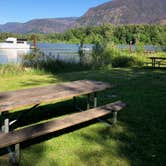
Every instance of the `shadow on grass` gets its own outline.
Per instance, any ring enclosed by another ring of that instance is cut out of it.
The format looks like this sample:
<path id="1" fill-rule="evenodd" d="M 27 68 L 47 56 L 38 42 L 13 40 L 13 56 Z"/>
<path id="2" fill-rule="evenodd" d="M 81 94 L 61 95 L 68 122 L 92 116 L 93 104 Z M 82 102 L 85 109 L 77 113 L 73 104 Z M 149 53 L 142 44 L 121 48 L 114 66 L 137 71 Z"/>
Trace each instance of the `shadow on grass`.
<path id="1" fill-rule="evenodd" d="M 132 165 L 136 166 L 145 165 L 159 165 L 164 166 L 166 163 L 165 153 L 166 155 L 166 125 L 165 120 L 166 114 L 165 110 L 166 90 L 166 75 L 165 70 L 138 69 L 118 69 L 94 71 L 86 71 L 61 74 L 55 75 L 62 81 L 71 81 L 81 79 L 91 79 L 108 82 L 115 85 L 114 88 L 100 93 L 99 98 L 99 105 L 100 105 L 119 99 L 127 103 L 127 107 L 119 114 L 119 122 L 117 126 L 112 128 L 105 126 L 99 126 L 103 124 L 98 124 L 99 128 L 89 129 L 87 133 L 85 131 L 79 135 L 83 142 L 88 142 L 94 147 L 89 151 L 85 149 L 83 150 L 78 148 L 74 153 L 78 156 L 84 165 L 111 165 Z M 54 105 L 41 106 L 30 114 L 20 126 L 27 125 L 38 121 L 45 120 L 55 117 L 62 116 L 66 114 L 74 112 L 70 107 L 72 108 L 72 101 L 68 101 L 63 103 L 59 103 Z M 68 129 L 31 140 L 22 144 L 22 148 L 28 147 L 33 144 L 41 142 L 66 133 L 74 131 L 89 125 L 97 121 L 93 121 Z M 40 164 L 40 158 L 44 157 L 45 146 L 40 144 L 36 150 L 30 151 L 26 150 L 25 156 L 32 156 L 39 152 L 38 156 L 35 160 L 35 165 Z M 12 118 L 17 117 L 20 112 L 15 112 L 11 114 Z M 100 147 L 99 149 L 94 145 L 94 141 Z M 112 94 L 116 94 L 117 97 L 111 98 Z M 54 165 L 58 164 L 53 159 Z M 83 99 L 80 99 L 80 103 L 83 103 Z M 95 136 L 92 134 L 96 132 Z"/>
<path id="2" fill-rule="evenodd" d="M 111 73 L 100 71 L 97 74 L 91 73 L 86 77 L 90 78 L 95 77 L 102 81 L 107 81 L 111 83 L 116 83 L 117 86 L 114 88 L 113 92 L 118 94 L 118 98 L 122 99 L 128 105 L 126 109 L 120 113 L 120 122 L 119 127 L 110 130 L 109 128 L 103 128 L 100 130 L 95 130 L 98 136 L 99 137 L 95 138 L 89 134 L 82 134 L 82 138 L 87 142 L 97 142 L 101 148 L 101 150 L 94 150 L 88 153 L 82 153 L 82 151 L 77 151 L 76 154 L 78 154 L 83 162 L 87 165 L 89 165 L 95 157 L 96 163 L 102 163 L 108 166 L 107 161 L 103 163 L 102 159 L 107 158 L 108 161 L 113 162 L 112 165 L 122 165 L 126 164 L 120 161 L 120 160 L 127 160 L 128 164 L 126 165 L 137 165 L 135 166 L 144 165 L 166 165 L 166 160 L 165 156 L 166 152 L 166 142 L 165 138 L 166 134 L 166 125 L 165 120 L 166 114 L 165 110 L 166 92 L 166 74 L 164 70 L 143 70 L 135 69 L 133 70 L 125 70 L 127 71 L 115 70 L 109 72 Z M 111 140 L 117 144 L 115 149 L 110 142 Z M 119 161 L 116 164 L 115 156 Z M 118 129 L 120 128 L 125 128 L 125 130 Z M 107 94 L 111 92 L 104 92 Z M 106 101 L 109 102 L 107 97 Z"/>
<path id="3" fill-rule="evenodd" d="M 87 142 L 93 141 L 95 140 L 102 147 L 102 151 L 95 150 L 88 153 L 88 152 L 77 151 L 76 154 L 80 157 L 81 161 L 85 163 L 85 165 L 90 165 L 87 163 L 91 163 L 91 158 L 95 158 L 97 164 L 102 158 L 106 158 L 111 161 L 109 158 L 110 155 L 119 159 L 119 163 L 117 164 L 124 165 L 120 161 L 122 158 L 126 159 L 129 165 L 137 165 L 135 166 L 144 165 L 166 165 L 166 160 L 165 156 L 166 152 L 166 139 L 165 141 L 166 133 L 166 125 L 165 120 L 166 114 L 165 110 L 166 92 L 166 75 L 165 70 L 138 69 L 136 68 L 134 69 L 115 69 L 107 71 L 96 71 L 76 73 L 74 75 L 74 79 L 71 75 L 73 74 L 59 75 L 60 79 L 68 80 L 72 81 L 78 79 L 92 79 L 109 82 L 115 85 L 113 89 L 104 92 L 104 97 L 101 96 L 101 103 L 104 104 L 112 100 L 108 97 L 113 93 L 117 95 L 116 99 L 120 99 L 128 104 L 127 108 L 120 114 L 120 121 L 121 127 L 125 126 L 125 131 L 118 132 L 118 127 L 116 131 L 107 129 L 107 130 L 96 131 L 100 139 L 96 139 L 92 136 L 87 136 L 82 134 L 82 138 Z M 112 147 L 111 143 L 107 144 L 105 140 L 105 135 L 109 135 L 109 139 L 117 142 L 117 147 L 112 151 Z M 94 157 L 94 153 L 95 154 L 100 157 Z M 105 160 L 105 165 L 110 165 L 106 162 Z"/>

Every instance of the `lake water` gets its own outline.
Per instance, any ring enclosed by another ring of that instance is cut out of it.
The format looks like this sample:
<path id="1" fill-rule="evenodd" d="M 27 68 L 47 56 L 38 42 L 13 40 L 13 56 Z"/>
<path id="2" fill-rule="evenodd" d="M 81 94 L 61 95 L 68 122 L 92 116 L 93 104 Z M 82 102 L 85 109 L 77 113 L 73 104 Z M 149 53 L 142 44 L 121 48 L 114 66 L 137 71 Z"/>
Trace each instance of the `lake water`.
<path id="1" fill-rule="evenodd" d="M 80 59 L 79 58 L 78 52 L 79 48 L 79 44 L 67 44 L 61 43 L 57 44 L 43 43 L 38 43 L 37 46 L 38 49 L 46 55 L 46 57 L 53 58 L 51 59 L 56 59 L 69 62 L 70 61 L 75 62 L 79 62 Z M 21 60 L 22 55 L 30 53 L 31 50 L 29 49 L 0 49 L 0 64 L 13 63 L 19 63 Z M 89 54 L 92 50 L 93 45 L 91 44 L 84 44 L 85 52 L 88 57 Z M 161 48 L 162 47 L 150 46 L 145 46 L 145 50 L 155 51 L 156 50 L 160 50 Z M 122 49 L 127 48 L 125 49 L 129 49 L 129 45 L 117 45 L 118 48 Z M 134 49 L 135 49 L 134 45 L 133 48 Z"/>
<path id="2" fill-rule="evenodd" d="M 65 44 L 61 43 L 57 44 L 43 43 L 38 43 L 37 46 L 38 49 L 48 57 L 54 59 L 58 59 L 64 61 L 70 61 L 79 62 L 79 54 L 78 56 L 79 45 L 77 44 Z M 33 50 L 27 49 L 0 49 L 0 64 L 13 63 L 19 63 L 21 60 L 21 56 L 27 54 L 31 52 Z M 84 44 L 85 52 L 87 54 L 91 52 L 92 48 L 93 45 L 88 44 Z"/>

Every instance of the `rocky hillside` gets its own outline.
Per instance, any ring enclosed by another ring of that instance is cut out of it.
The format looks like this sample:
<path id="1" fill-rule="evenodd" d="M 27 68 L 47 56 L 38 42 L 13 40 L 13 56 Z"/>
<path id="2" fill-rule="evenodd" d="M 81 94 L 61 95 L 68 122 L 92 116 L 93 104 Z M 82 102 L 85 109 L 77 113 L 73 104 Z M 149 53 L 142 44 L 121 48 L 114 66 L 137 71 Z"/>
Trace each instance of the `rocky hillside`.
<path id="1" fill-rule="evenodd" d="M 121 24 L 139 24 L 156 23 L 156 20 L 160 20 L 166 13 L 166 0 L 113 0 L 109 2 L 108 2 L 96 7 L 89 9 L 88 12 L 83 15 L 78 21 L 80 25 L 99 25 L 104 23 Z"/>
<path id="2" fill-rule="evenodd" d="M 37 33 L 35 32 L 42 33 L 52 33 L 56 32 L 60 33 L 63 32 L 68 29 L 74 26 L 75 24 L 76 18 L 72 18 L 74 17 L 70 18 L 64 18 L 42 19 L 38 19 L 32 20 L 28 22 L 24 23 L 9 23 L 2 25 L 0 25 L 0 31 L 3 32 L 23 33 Z"/>
<path id="3" fill-rule="evenodd" d="M 68 29 L 78 26 L 83 26 L 100 25 L 104 23 L 119 24 L 166 24 L 166 0 L 113 0 L 96 7 L 90 8 L 82 17 L 78 18 L 64 18 L 42 19 L 37 19 L 24 23 L 8 23 L 4 25 L 0 25 L 0 32 L 5 32 L 24 33 L 28 33 L 32 32 L 33 33 L 37 32 L 42 33 L 51 33 L 56 32 L 60 33 L 63 32 Z"/>

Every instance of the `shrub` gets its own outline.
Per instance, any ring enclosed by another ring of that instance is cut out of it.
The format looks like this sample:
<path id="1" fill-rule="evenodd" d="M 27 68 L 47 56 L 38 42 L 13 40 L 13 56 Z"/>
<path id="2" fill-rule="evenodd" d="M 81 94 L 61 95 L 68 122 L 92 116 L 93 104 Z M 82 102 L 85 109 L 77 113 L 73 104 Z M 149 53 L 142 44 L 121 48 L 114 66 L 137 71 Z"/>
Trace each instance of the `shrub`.
<path id="1" fill-rule="evenodd" d="M 104 40 L 103 42 L 99 43 L 95 43 L 97 44 L 93 47 L 92 56 L 92 60 L 93 64 L 95 67 L 99 67 L 102 66 L 102 67 L 111 63 L 113 57 L 116 56 L 120 55 L 120 51 L 119 49 L 115 47 L 115 45 L 111 42 L 106 43 Z"/>
<path id="2" fill-rule="evenodd" d="M 133 56 L 121 55 L 119 56 L 117 56 L 112 59 L 112 67 L 130 67 L 139 66 L 143 66 L 143 61 L 139 58 Z"/>
<path id="3" fill-rule="evenodd" d="M 143 53 L 145 51 L 144 44 L 144 43 L 138 41 L 136 44 L 136 52 L 139 53 Z"/>
<path id="4" fill-rule="evenodd" d="M 43 53 L 37 50 L 32 51 L 30 54 L 28 54 L 24 55 L 22 58 L 22 65 L 25 67 L 30 67 L 37 68 L 39 63 L 45 59 L 45 57 Z"/>
<path id="5" fill-rule="evenodd" d="M 102 43 L 98 42 L 93 46 L 92 55 L 92 63 L 94 67 L 97 67 L 102 66 L 103 62 L 103 58 L 104 60 L 103 55 L 103 54 L 105 46 L 105 43 L 101 42 Z"/>

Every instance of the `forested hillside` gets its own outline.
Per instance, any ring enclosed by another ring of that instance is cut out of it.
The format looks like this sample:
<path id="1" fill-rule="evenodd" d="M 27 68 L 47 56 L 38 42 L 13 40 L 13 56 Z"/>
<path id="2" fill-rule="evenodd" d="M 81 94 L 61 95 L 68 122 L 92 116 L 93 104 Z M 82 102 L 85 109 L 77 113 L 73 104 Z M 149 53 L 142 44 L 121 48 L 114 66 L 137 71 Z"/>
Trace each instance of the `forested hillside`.
<path id="1" fill-rule="evenodd" d="M 87 27 L 83 28 L 83 27 L 79 28 L 71 29 L 61 34 L 57 33 L 46 34 L 42 34 L 36 33 L 38 43 L 39 42 L 57 42 L 78 43 L 82 42 L 87 43 L 94 43 L 99 42 L 103 40 L 111 41 L 118 44 L 126 44 L 130 42 L 132 39 L 133 43 L 137 42 L 141 42 L 145 44 L 162 45 L 166 45 L 166 25 L 120 25 L 116 26 L 107 24 L 104 25 L 91 27 Z M 1 33 L 0 33 L 0 39 L 1 41 L 8 37 L 9 36 L 13 36 L 22 38 L 26 38 L 30 41 L 32 41 L 34 33 L 24 34 Z"/>

